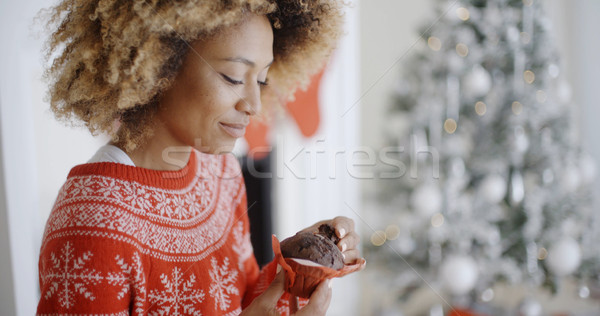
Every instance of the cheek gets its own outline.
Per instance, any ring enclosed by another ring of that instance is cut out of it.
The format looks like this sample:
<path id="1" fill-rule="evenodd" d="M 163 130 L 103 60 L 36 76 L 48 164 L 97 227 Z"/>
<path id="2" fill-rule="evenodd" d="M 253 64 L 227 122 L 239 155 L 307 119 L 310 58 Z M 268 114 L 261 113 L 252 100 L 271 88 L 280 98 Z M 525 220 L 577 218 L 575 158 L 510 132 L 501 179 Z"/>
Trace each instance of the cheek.
<path id="1" fill-rule="evenodd" d="M 235 105 L 239 97 L 239 92 L 235 91 L 235 87 L 232 87 L 214 78 L 203 78 L 203 80 L 190 80 L 177 92 L 182 110 L 179 114 L 183 116 L 182 120 L 194 122 L 198 123 L 199 121 L 206 125 L 210 123 L 215 124 L 220 120 L 230 111 L 235 109 Z"/>
<path id="2" fill-rule="evenodd" d="M 231 97 L 226 92 L 228 91 L 217 91 L 213 90 L 213 93 L 209 95 L 204 95 L 196 100 L 196 104 L 194 112 L 187 115 L 197 123 L 195 124 L 202 123 L 198 126 L 206 132 L 212 131 L 213 129 L 218 128 L 218 123 L 228 119 L 228 113 L 233 108 L 232 104 L 234 104 Z"/>
<path id="3" fill-rule="evenodd" d="M 211 116 L 218 116 L 226 113 L 235 109 L 235 105 L 239 98 L 239 93 L 236 93 L 235 89 L 230 86 L 219 86 L 221 87 L 216 87 L 212 90 L 212 94 L 206 98 L 206 105 L 209 110 Z"/>

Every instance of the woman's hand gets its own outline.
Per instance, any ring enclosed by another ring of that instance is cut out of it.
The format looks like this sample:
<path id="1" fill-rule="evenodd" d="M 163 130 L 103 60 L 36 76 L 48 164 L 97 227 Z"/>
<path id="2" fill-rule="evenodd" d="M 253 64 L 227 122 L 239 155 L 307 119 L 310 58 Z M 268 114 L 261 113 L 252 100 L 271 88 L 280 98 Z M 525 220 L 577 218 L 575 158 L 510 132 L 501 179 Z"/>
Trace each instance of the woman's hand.
<path id="1" fill-rule="evenodd" d="M 315 233 L 318 232 L 318 227 L 323 224 L 328 224 L 334 228 L 336 234 L 340 239 L 337 245 L 341 251 L 344 258 L 344 264 L 351 264 L 361 257 L 357 247 L 360 242 L 360 237 L 355 231 L 355 225 L 353 220 L 349 218 L 341 216 L 338 216 L 333 219 L 321 221 L 307 228 L 303 229 L 303 231 L 307 231 Z M 364 268 L 364 264 L 362 268 Z"/>
<path id="2" fill-rule="evenodd" d="M 277 303 L 283 294 L 284 292 L 284 271 L 279 271 L 269 287 L 260 296 L 256 297 L 248 307 L 244 309 L 240 316 L 272 316 L 279 315 L 276 309 Z M 324 316 L 329 306 L 332 294 L 331 285 L 331 281 L 329 279 L 320 283 L 312 294 L 307 304 L 294 315 L 301 316 Z"/>

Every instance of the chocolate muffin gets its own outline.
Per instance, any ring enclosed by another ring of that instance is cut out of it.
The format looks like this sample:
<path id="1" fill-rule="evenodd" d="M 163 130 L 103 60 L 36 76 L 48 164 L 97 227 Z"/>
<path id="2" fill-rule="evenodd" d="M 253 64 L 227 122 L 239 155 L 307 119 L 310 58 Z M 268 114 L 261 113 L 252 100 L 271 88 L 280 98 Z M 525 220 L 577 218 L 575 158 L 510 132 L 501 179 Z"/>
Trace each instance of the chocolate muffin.
<path id="1" fill-rule="evenodd" d="M 306 259 L 327 267 L 337 270 L 344 267 L 342 252 L 338 249 L 337 244 L 340 238 L 336 236 L 335 231 L 329 224 L 324 224 L 319 227 L 319 233 L 303 232 L 299 232 L 295 235 L 286 239 L 281 242 L 281 250 L 283 257 L 288 258 Z"/>

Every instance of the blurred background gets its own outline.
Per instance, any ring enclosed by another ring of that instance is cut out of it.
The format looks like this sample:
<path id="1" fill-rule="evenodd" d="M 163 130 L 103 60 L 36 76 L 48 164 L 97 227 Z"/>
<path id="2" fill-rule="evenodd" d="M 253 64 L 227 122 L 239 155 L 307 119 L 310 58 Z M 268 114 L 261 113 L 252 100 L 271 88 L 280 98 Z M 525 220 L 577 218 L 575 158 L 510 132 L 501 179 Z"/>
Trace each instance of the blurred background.
<path id="1" fill-rule="evenodd" d="M 280 237 L 287 237 L 319 220 L 342 215 L 355 219 L 368 265 L 364 271 L 335 281 L 330 315 L 600 315 L 600 295 L 598 291 L 600 223 L 596 197 L 600 187 L 596 177 L 600 159 L 599 125 L 600 39 L 595 33 L 600 27 L 600 2 L 593 0 L 427 0 L 423 1 L 353 0 L 346 16 L 345 36 L 306 101 L 315 109 L 308 118 L 290 107 L 278 115 L 262 143 L 273 147 L 268 157 L 247 156 L 254 143 L 251 138 L 238 146 L 239 159 L 267 160 L 270 182 L 267 196 L 269 227 Z M 24 2 L 0 1 L 0 70 L 0 301 L 2 315 L 33 315 L 39 298 L 37 263 L 44 225 L 58 191 L 72 166 L 86 162 L 108 138 L 90 136 L 85 129 L 66 127 L 55 121 L 44 98 L 42 49 L 47 30 L 33 19 L 37 12 L 51 3 L 38 0 Z"/>

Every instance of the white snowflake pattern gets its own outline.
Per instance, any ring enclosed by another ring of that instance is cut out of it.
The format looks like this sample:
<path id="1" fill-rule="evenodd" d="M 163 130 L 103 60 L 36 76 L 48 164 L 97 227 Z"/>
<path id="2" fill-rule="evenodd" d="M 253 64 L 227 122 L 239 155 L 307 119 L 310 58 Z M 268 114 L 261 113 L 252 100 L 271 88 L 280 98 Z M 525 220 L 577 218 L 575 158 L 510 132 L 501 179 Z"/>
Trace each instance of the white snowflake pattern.
<path id="1" fill-rule="evenodd" d="M 173 213 L 173 211 L 171 205 L 171 199 L 170 199 L 162 192 L 157 192 L 154 195 L 156 202 L 155 209 L 160 211 L 159 212 L 160 216 L 166 216 L 164 215 L 171 217 Z"/>
<path id="2" fill-rule="evenodd" d="M 97 193 L 102 195 L 102 196 L 106 198 L 112 195 L 114 195 L 114 192 L 118 192 L 121 189 L 114 179 L 102 177 L 98 180 L 100 184 L 99 188 L 97 189 Z"/>
<path id="3" fill-rule="evenodd" d="M 228 296 L 234 294 L 239 296 L 239 290 L 235 285 L 236 280 L 239 272 L 234 269 L 229 270 L 229 258 L 225 258 L 222 266 L 219 266 L 217 259 L 213 257 L 211 260 L 212 270 L 208 272 L 212 280 L 209 293 L 215 300 L 215 308 L 219 308 L 223 311 L 227 310 L 231 303 L 231 298 Z"/>
<path id="4" fill-rule="evenodd" d="M 79 179 L 73 182 L 72 184 L 72 188 L 70 188 L 70 194 L 73 196 L 79 196 L 77 195 L 86 196 L 90 195 L 94 192 L 93 191 L 92 185 L 95 184 L 95 180 L 94 182 L 92 177 L 88 177 L 80 179 Z"/>
<path id="5" fill-rule="evenodd" d="M 172 199 L 174 210 L 174 214 L 179 220 L 187 218 L 188 209 L 186 208 L 189 206 L 186 202 L 184 198 L 183 198 L 179 195 L 174 195 Z"/>
<path id="6" fill-rule="evenodd" d="M 91 301 L 95 300 L 94 293 L 88 289 L 89 285 L 98 285 L 103 279 L 101 273 L 93 269 L 89 269 L 84 267 L 87 262 L 90 261 L 93 255 L 91 251 L 87 251 L 77 258 L 74 258 L 74 249 L 68 241 L 61 250 L 59 258 L 53 253 L 51 253 L 51 264 L 50 271 L 45 271 L 42 275 L 43 285 L 50 283 L 50 286 L 44 296 L 45 299 L 49 299 L 59 290 L 58 298 L 59 302 L 62 307 L 69 308 L 75 305 L 75 298 L 76 292 Z"/>
<path id="7" fill-rule="evenodd" d="M 117 272 L 108 272 L 106 279 L 109 284 L 122 287 L 117 295 L 117 299 L 122 299 L 132 286 L 136 291 L 134 299 L 135 312 L 141 316 L 144 312 L 144 305 L 146 298 L 146 282 L 140 257 L 138 253 L 135 251 L 132 257 L 133 264 L 129 264 L 117 254 L 115 258 L 117 265 L 120 267 L 121 271 Z"/>
<path id="8" fill-rule="evenodd" d="M 135 193 L 134 194 L 132 198 L 132 204 L 134 207 L 137 206 L 141 209 L 144 210 L 150 209 L 152 208 L 152 204 L 150 200 L 151 194 L 151 192 L 148 192 L 144 187 L 136 185 L 133 189 Z"/>
<path id="9" fill-rule="evenodd" d="M 136 207 L 142 210 L 147 210 L 152 207 L 152 203 L 150 202 L 151 192 L 145 188 L 145 187 L 135 183 L 130 183 L 121 187 L 121 191 L 115 192 L 114 196 L 118 199 L 122 200 L 129 203 L 131 207 Z"/>
<path id="10" fill-rule="evenodd" d="M 244 271 L 244 261 L 249 257 L 248 254 L 249 250 L 247 249 L 248 247 L 245 242 L 245 237 L 249 237 L 249 235 L 244 235 L 243 228 L 243 222 L 239 221 L 232 231 L 234 238 L 234 243 L 232 246 L 232 248 L 238 257 L 238 267 L 240 271 Z"/>
<path id="11" fill-rule="evenodd" d="M 183 280 L 181 270 L 176 266 L 171 273 L 171 281 L 166 274 L 161 274 L 160 278 L 164 288 L 164 291 L 151 290 L 148 296 L 151 303 L 156 304 L 160 309 L 156 311 L 152 311 L 149 315 L 184 315 L 181 313 L 197 315 L 201 312 L 196 310 L 195 304 L 201 304 L 205 296 L 203 290 L 193 289 L 196 278 L 192 273 L 187 281 Z"/>
<path id="12" fill-rule="evenodd" d="M 215 190 L 214 185 L 209 185 L 212 183 L 202 178 L 196 187 L 195 192 L 197 202 L 200 206 L 202 210 L 203 210 L 210 206 L 212 199 L 214 196 L 214 192 Z"/>
<path id="13" fill-rule="evenodd" d="M 192 192 L 189 192 L 185 194 L 184 199 L 184 200 L 187 206 L 188 204 L 189 209 L 188 214 L 189 212 L 188 217 L 192 217 L 195 216 L 201 212 L 201 209 L 199 204 L 197 200 L 197 196 Z"/>
<path id="14" fill-rule="evenodd" d="M 123 181 L 110 177 L 96 176 L 69 178 L 61 188 L 57 201 L 61 201 L 75 196 L 82 197 L 96 197 L 104 199 L 113 199 L 125 202 L 131 207 L 144 212 L 148 212 L 174 219 L 185 220 L 198 215 L 207 210 L 212 204 L 217 189 L 215 181 L 210 181 L 214 178 L 214 174 L 210 179 L 201 179 L 194 185 L 194 189 L 184 193 L 170 192 L 134 182 Z"/>

